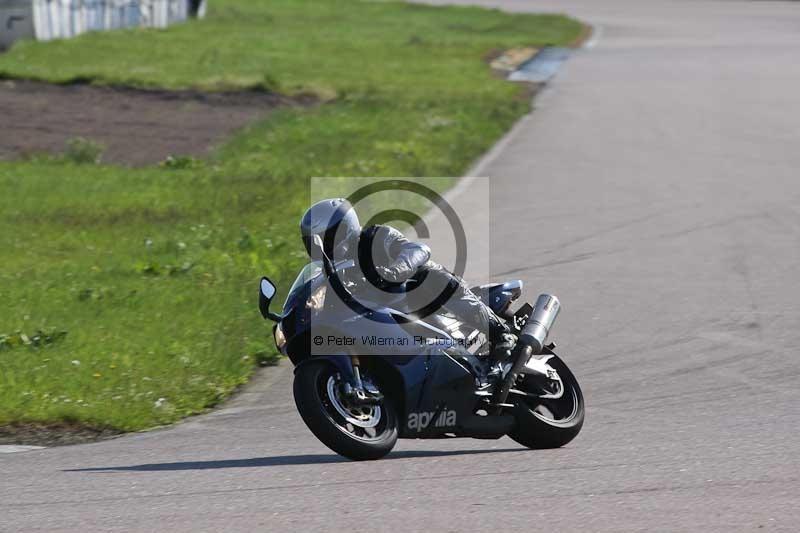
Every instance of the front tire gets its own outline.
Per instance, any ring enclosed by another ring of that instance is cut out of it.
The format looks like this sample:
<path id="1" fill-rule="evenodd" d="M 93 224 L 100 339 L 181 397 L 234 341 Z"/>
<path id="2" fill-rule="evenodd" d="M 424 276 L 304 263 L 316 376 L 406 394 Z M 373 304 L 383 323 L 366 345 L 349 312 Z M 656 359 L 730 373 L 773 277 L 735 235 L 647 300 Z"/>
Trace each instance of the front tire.
<path id="1" fill-rule="evenodd" d="M 372 460 L 381 458 L 391 451 L 398 438 L 397 418 L 391 403 L 385 400 L 376 406 L 362 406 L 354 405 L 341 395 L 338 388 L 342 378 L 334 365 L 327 361 L 313 361 L 302 365 L 296 370 L 293 389 L 296 406 L 306 425 L 321 442 L 338 454 L 353 460 Z"/>
<path id="2" fill-rule="evenodd" d="M 531 449 L 545 449 L 562 447 L 575 438 L 581 430 L 585 416 L 585 409 L 583 395 L 577 380 L 564 362 L 557 356 L 551 352 L 546 354 L 551 356 L 548 363 L 558 374 L 563 384 L 563 395 L 557 399 L 543 399 L 532 396 L 515 396 L 515 406 L 516 427 L 509 435 L 513 440 Z M 525 376 L 515 388 L 531 395 L 539 394 L 545 392 L 534 376 Z"/>

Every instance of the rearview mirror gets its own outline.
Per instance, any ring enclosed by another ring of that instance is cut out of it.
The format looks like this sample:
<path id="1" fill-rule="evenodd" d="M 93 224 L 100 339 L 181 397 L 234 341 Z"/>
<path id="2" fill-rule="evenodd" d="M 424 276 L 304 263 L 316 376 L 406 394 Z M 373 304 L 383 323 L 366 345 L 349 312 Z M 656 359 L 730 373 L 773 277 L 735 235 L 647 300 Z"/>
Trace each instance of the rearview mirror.
<path id="1" fill-rule="evenodd" d="M 275 315 L 269 311 L 270 304 L 276 292 L 276 287 L 268 278 L 264 277 L 260 281 L 259 304 L 259 309 L 262 316 L 266 319 L 268 318 L 274 320 L 277 315 Z"/>

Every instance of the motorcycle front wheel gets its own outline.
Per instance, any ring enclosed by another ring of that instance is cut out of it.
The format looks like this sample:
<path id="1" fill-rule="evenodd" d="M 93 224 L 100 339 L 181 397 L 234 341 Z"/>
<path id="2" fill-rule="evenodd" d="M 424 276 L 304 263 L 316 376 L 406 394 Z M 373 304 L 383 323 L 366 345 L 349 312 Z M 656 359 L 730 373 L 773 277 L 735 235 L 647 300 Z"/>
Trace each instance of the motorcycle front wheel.
<path id="1" fill-rule="evenodd" d="M 293 389 L 296 406 L 306 425 L 321 442 L 338 454 L 353 460 L 372 460 L 381 458 L 390 452 L 396 443 L 398 436 L 397 418 L 391 403 L 385 400 L 376 405 L 368 405 L 358 404 L 347 398 L 342 392 L 343 379 L 335 366 L 327 361 L 313 361 L 300 366 L 295 373 Z"/>
<path id="2" fill-rule="evenodd" d="M 516 427 L 509 435 L 515 441 L 529 448 L 536 449 L 558 448 L 567 444 L 578 435 L 584 422 L 585 410 L 583 395 L 577 380 L 564 362 L 556 355 L 551 352 L 544 355 L 550 356 L 547 362 L 557 373 L 560 381 L 544 379 L 531 375 L 525 375 L 515 387 L 526 395 L 514 395 Z"/>

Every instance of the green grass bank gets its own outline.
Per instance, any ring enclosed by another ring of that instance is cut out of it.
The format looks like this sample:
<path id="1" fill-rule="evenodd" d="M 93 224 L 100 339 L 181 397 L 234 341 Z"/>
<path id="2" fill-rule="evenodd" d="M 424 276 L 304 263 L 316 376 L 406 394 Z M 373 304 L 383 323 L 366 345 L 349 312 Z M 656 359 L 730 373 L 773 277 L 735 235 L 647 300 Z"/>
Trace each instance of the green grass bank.
<path id="1" fill-rule="evenodd" d="M 523 88 L 492 76 L 484 58 L 493 51 L 522 45 L 569 44 L 581 34 L 581 24 L 565 17 L 510 14 L 474 8 L 440 8 L 399 3 L 334 0 L 215 0 L 206 19 L 162 30 L 130 30 L 86 35 L 70 41 L 19 43 L 0 58 L 0 77 L 173 89 L 230 90 L 254 89 L 319 95 L 325 103 L 307 108 L 283 108 L 237 134 L 207 159 L 136 169 L 80 162 L 68 157 L 42 157 L 0 162 L 0 426 L 18 422 L 72 422 L 129 431 L 171 422 L 214 405 L 247 380 L 257 364 L 275 357 L 269 330 L 257 314 L 254 300 L 258 277 L 266 271 L 285 289 L 305 259 L 295 225 L 307 202 L 310 176 L 457 176 L 530 108 Z"/>

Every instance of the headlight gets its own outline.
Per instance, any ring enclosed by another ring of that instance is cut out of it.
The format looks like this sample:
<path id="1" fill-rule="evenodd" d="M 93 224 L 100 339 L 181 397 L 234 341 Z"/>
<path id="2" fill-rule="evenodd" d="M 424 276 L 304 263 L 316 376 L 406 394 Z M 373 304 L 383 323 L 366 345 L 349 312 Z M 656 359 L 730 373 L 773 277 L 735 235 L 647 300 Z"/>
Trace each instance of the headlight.
<path id="1" fill-rule="evenodd" d="M 273 330 L 274 338 L 277 349 L 281 352 L 283 352 L 287 342 L 284 334 L 281 327 L 280 323 L 277 323 Z"/>
<path id="2" fill-rule="evenodd" d="M 313 292 L 309 298 L 306 305 L 308 309 L 315 311 L 320 311 L 323 309 L 326 295 L 327 285 L 322 285 Z"/>

